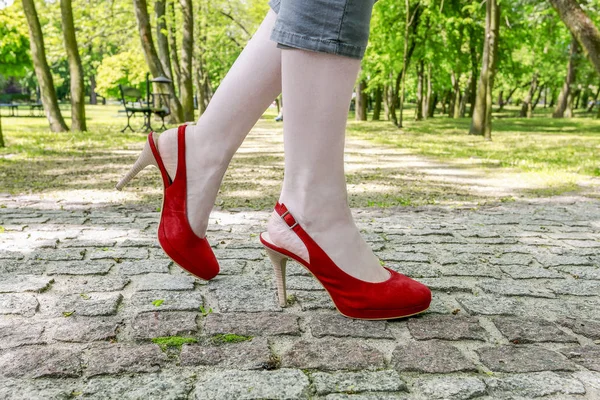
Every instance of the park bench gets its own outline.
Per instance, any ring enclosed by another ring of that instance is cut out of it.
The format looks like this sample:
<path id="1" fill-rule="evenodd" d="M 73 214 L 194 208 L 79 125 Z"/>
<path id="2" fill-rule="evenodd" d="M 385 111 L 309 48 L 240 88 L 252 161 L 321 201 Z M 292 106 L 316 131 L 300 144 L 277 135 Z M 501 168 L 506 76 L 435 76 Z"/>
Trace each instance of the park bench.
<path id="1" fill-rule="evenodd" d="M 166 106 L 162 107 L 157 107 L 153 106 L 154 102 L 154 95 L 150 95 L 147 101 L 143 101 L 140 89 L 119 85 L 121 94 L 121 98 L 127 118 L 127 126 L 120 132 L 124 132 L 128 127 L 133 133 L 134 129 L 130 126 L 130 120 L 135 114 L 142 113 L 144 120 L 142 127 L 143 131 L 153 130 L 151 123 L 151 118 L 153 114 L 161 118 L 162 126 L 158 129 L 166 129 L 164 118 L 170 114 L 170 110 L 168 106 L 168 101 Z"/>
<path id="2" fill-rule="evenodd" d="M 15 103 L 0 103 L 0 113 L 2 108 L 7 108 L 9 113 L 10 114 L 6 116 L 10 116 L 13 117 L 18 115 L 18 108 L 19 104 Z"/>

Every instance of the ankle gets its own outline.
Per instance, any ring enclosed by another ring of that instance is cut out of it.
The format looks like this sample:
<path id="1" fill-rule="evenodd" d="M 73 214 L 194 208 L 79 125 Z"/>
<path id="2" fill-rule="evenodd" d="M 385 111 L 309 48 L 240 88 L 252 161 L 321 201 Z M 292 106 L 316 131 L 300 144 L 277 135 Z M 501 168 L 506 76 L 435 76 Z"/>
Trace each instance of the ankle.
<path id="1" fill-rule="evenodd" d="M 290 228 L 276 211 L 273 211 L 269 218 L 267 225 L 267 231 L 271 242 L 277 246 L 285 249 L 299 256 L 306 261 L 309 262 L 308 250 L 302 241 Z"/>
<path id="2" fill-rule="evenodd" d="M 297 221 L 309 232 L 324 232 L 334 226 L 341 225 L 346 225 L 353 222 L 353 218 L 346 197 L 321 196 L 321 192 L 312 190 L 310 193 L 320 193 L 317 195 L 309 196 L 295 195 L 286 193 L 282 193 L 280 203 L 284 204 Z"/>

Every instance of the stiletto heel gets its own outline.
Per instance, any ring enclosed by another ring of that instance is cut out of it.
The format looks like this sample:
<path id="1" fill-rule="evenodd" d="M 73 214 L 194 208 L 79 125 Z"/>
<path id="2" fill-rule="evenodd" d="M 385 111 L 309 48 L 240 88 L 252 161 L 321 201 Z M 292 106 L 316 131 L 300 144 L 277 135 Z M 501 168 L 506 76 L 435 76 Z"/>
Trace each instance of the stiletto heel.
<path id="1" fill-rule="evenodd" d="M 158 169 L 158 164 L 155 158 L 150 145 L 148 141 L 145 144 L 144 148 L 136 161 L 132 167 L 126 175 L 117 183 L 116 188 L 117 190 L 121 190 L 142 170 L 146 167 L 150 165 L 155 165 Z"/>
<path id="2" fill-rule="evenodd" d="M 277 203 L 275 210 L 292 231 L 296 234 L 303 243 L 308 251 L 308 261 L 293 253 L 272 243 L 261 234 L 260 239 L 272 261 L 275 270 L 280 306 L 285 307 L 285 263 L 288 258 L 294 260 L 306 268 L 321 284 L 326 290 L 339 312 L 347 317 L 359 319 L 389 319 L 405 317 L 420 313 L 428 309 L 431 301 L 431 292 L 426 286 L 408 277 L 387 268 L 390 275 L 388 280 L 381 282 L 371 282 L 363 281 L 350 275 L 338 267 L 302 227 L 283 204 Z"/>
<path id="3" fill-rule="evenodd" d="M 172 181 L 168 174 L 156 145 L 152 132 L 148 135 L 148 139 L 142 152 L 131 169 L 116 186 L 119 191 L 140 171 L 148 165 L 154 165 L 160 170 L 164 186 L 163 205 L 162 203 L 160 222 L 158 228 L 158 241 L 165 253 L 179 266 L 196 277 L 209 281 L 219 273 L 219 265 L 212 249 L 206 238 L 199 238 L 193 231 L 188 221 L 186 201 L 187 191 L 187 178 L 185 148 L 185 139 L 186 125 L 181 125 L 178 130 L 178 158 L 176 176 Z"/>
<path id="4" fill-rule="evenodd" d="M 286 266 L 288 257 L 269 248 L 266 248 L 266 251 L 273 266 L 274 271 L 279 303 L 280 307 L 287 307 L 286 282 Z"/>

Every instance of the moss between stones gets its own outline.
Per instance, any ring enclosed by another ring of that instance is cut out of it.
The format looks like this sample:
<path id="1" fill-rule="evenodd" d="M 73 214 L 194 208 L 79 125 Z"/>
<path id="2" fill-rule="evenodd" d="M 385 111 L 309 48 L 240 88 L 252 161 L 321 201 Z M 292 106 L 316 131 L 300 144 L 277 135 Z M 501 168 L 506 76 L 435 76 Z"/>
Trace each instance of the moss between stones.
<path id="1" fill-rule="evenodd" d="M 216 344 L 233 343 L 237 343 L 250 340 L 254 337 L 250 336 L 245 336 L 233 334 L 220 334 L 216 335 L 211 338 L 212 342 Z"/>
<path id="2" fill-rule="evenodd" d="M 152 342 L 159 345 L 162 351 L 165 351 L 167 347 L 174 347 L 181 348 L 182 345 L 188 343 L 195 343 L 199 341 L 195 338 L 190 337 L 172 336 L 166 337 L 157 337 L 152 339 Z"/>

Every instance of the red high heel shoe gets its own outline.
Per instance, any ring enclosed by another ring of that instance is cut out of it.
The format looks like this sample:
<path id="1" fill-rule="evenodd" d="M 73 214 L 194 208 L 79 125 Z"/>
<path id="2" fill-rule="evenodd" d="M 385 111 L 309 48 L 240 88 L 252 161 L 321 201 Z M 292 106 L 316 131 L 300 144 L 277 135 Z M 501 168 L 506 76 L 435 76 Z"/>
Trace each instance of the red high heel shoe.
<path id="1" fill-rule="evenodd" d="M 309 256 L 308 262 L 296 255 L 271 243 L 261 234 L 260 239 L 272 261 L 275 273 L 280 306 L 285 307 L 287 302 L 285 282 L 285 272 L 287 259 L 292 259 L 304 266 L 325 288 L 340 313 L 347 317 L 359 319 L 389 319 L 406 317 L 420 313 L 428 309 L 431 301 L 431 292 L 426 286 L 408 277 L 387 268 L 390 274 L 390 278 L 383 282 L 373 283 L 360 280 L 348 274 L 339 268 L 298 223 L 283 204 L 277 203 L 275 210 L 292 230 L 297 234 L 307 248 Z"/>
<path id="2" fill-rule="evenodd" d="M 148 139 L 142 152 L 131 169 L 116 186 L 116 190 L 121 190 L 134 176 L 147 166 L 154 165 L 160 170 L 164 185 L 163 205 L 161 209 L 161 217 L 158 229 L 158 240 L 163 250 L 176 264 L 196 277 L 209 281 L 219 273 L 219 264 L 206 238 L 200 238 L 192 231 L 187 218 L 186 195 L 187 190 L 186 177 L 185 139 L 186 125 L 181 125 L 178 130 L 178 158 L 176 175 L 173 181 L 171 181 L 157 148 L 152 132 L 148 135 Z"/>

